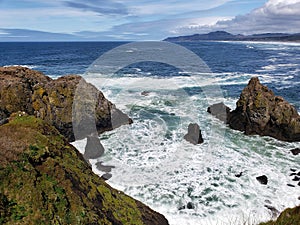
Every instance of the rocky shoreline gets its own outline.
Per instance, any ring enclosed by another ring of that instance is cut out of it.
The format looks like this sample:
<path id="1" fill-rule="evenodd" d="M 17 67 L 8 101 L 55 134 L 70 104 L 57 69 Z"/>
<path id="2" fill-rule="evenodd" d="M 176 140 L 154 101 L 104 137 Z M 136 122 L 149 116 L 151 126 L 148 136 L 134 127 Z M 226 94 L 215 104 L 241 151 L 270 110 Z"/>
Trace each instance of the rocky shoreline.
<path id="1" fill-rule="evenodd" d="M 118 225 L 125 224 L 167 225 L 168 222 L 164 216 L 152 210 L 140 202 L 109 186 L 105 181 L 109 176 L 110 171 L 113 167 L 98 165 L 103 171 L 107 172 L 107 176 L 100 177 L 92 172 L 88 160 L 103 155 L 104 149 L 96 135 L 119 126 L 132 123 L 131 119 L 105 98 L 103 94 L 92 85 L 86 82 L 80 76 L 70 75 L 54 80 L 37 71 L 21 67 L 6 67 L 0 69 L 0 209 L 0 224 L 38 224 L 51 222 L 51 224 L 114 224 Z M 300 141 L 300 117 L 296 109 L 281 97 L 275 96 L 273 92 L 259 82 L 259 78 L 252 78 L 241 94 L 236 109 L 232 110 L 222 103 L 216 104 L 208 108 L 208 112 L 227 124 L 230 128 L 241 131 L 248 135 L 270 136 L 285 141 Z M 292 221 L 285 224 L 292 225 L 300 224 L 299 206 L 293 209 L 288 209 L 281 214 L 276 222 L 269 222 L 264 224 L 271 225 L 282 224 L 282 221 Z M 200 127 L 196 124 L 190 124 L 185 139 L 193 144 L 199 144 L 203 142 Z M 84 156 L 80 154 L 69 142 L 76 139 L 87 137 L 88 142 Z M 83 103 L 75 116 L 72 112 L 74 101 L 83 102 L 88 99 L 92 104 L 87 107 Z M 76 95 L 76 88 L 80 84 L 88 90 L 92 99 L 85 95 Z M 82 121 L 89 119 L 95 124 L 96 133 L 92 130 L 86 129 Z M 263 186 L 268 183 L 268 176 L 263 175 L 256 178 Z M 299 153 L 299 148 L 290 151 L 296 158 Z M 95 116 L 91 118 L 90 110 L 95 110 Z M 298 175 L 298 171 L 294 171 L 293 176 L 295 180 Z M 189 203 L 185 208 L 192 209 L 193 205 Z M 73 131 L 77 129 L 81 130 L 79 134 Z M 74 129 L 74 116 L 76 117 Z M 242 176 L 242 173 L 235 176 Z"/>
<path id="2" fill-rule="evenodd" d="M 220 103 L 210 106 L 207 111 L 222 121 L 228 124 L 230 128 L 244 132 L 247 135 L 254 135 L 269 136 L 283 141 L 294 142 L 300 142 L 300 117 L 295 107 L 290 104 L 281 97 L 276 95 L 269 89 L 266 86 L 262 85 L 257 77 L 253 77 L 249 82 L 242 92 L 238 101 L 236 104 L 236 109 L 231 112 L 231 109 L 222 103 Z"/>
<path id="3" fill-rule="evenodd" d="M 165 225 L 169 224 L 164 216 L 154 211 L 142 203 L 109 186 L 104 179 L 93 173 L 89 165 L 81 154 L 69 142 L 75 139 L 72 124 L 72 104 L 74 99 L 76 87 L 82 81 L 96 95 L 95 116 L 95 124 L 99 133 L 112 129 L 123 124 L 128 124 L 132 122 L 130 118 L 119 110 L 110 102 L 93 86 L 83 81 L 81 77 L 72 75 L 53 80 L 39 72 L 21 67 L 0 68 L 0 166 L 0 224 L 90 224 L 113 225 L 132 224 Z M 113 113 L 123 120 L 113 121 Z M 81 115 L 81 119 L 86 119 L 86 115 Z M 89 135 L 88 131 L 82 134 Z"/>

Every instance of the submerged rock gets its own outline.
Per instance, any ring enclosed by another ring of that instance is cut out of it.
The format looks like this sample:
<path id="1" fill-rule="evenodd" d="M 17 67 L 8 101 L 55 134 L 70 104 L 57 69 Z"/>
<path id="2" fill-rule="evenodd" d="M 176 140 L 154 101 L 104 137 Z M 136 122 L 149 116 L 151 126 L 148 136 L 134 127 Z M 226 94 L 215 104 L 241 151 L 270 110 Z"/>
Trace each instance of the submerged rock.
<path id="1" fill-rule="evenodd" d="M 84 138 L 88 135 L 97 131 L 100 133 L 115 128 L 124 124 L 129 124 L 133 121 L 126 115 L 116 108 L 114 104 L 107 100 L 102 93 L 94 86 L 84 81 L 80 76 L 72 75 L 62 77 L 54 80 L 40 72 L 18 66 L 16 67 L 0 67 L 0 121 L 4 120 L 10 116 L 13 112 L 23 111 L 31 115 L 33 115 L 46 121 L 57 128 L 69 141 L 75 141 L 75 136 L 73 130 L 77 131 L 77 138 Z"/>
<path id="2" fill-rule="evenodd" d="M 85 224 L 114 225 L 131 224 L 162 225 L 167 225 L 168 221 L 160 214 L 152 210 L 140 202 L 111 187 L 101 178 L 94 173 L 78 151 L 51 125 L 40 119 L 22 114 L 16 114 L 11 116 L 9 124 L 0 126 L 0 224 Z"/>
<path id="3" fill-rule="evenodd" d="M 188 128 L 188 132 L 184 137 L 185 140 L 195 145 L 198 144 L 200 144 L 204 142 L 202 136 L 200 128 L 198 124 L 191 124 L 193 123 L 189 124 Z"/>

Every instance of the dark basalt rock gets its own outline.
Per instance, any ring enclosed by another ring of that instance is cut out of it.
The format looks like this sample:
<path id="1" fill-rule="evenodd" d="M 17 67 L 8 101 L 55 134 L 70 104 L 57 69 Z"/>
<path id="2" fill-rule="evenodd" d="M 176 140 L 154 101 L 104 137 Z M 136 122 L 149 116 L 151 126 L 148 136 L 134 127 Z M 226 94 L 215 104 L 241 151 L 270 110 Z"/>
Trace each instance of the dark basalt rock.
<path id="1" fill-rule="evenodd" d="M 48 122 L 55 127 L 70 141 L 75 141 L 74 130 L 79 131 L 76 138 L 84 138 L 96 131 L 99 133 L 113 129 L 124 124 L 129 124 L 133 122 L 129 117 L 116 108 L 117 107 L 105 98 L 102 92 L 92 85 L 86 82 L 80 76 L 72 75 L 62 77 L 54 80 L 40 72 L 19 66 L 17 67 L 0 67 L 0 121 L 5 121 L 12 113 L 20 111 L 25 112 L 30 115 L 34 115 Z M 78 103 L 74 113 L 74 102 Z M 80 94 L 75 95 L 81 90 Z"/>
<path id="2" fill-rule="evenodd" d="M 295 187 L 295 185 L 289 184 L 286 185 L 290 187 Z"/>
<path id="3" fill-rule="evenodd" d="M 218 103 L 210 106 L 209 108 L 208 106 L 207 112 L 211 114 L 220 120 L 226 123 L 228 122 L 228 117 L 229 119 L 231 109 L 228 107 L 222 102 L 223 103 Z"/>
<path id="4" fill-rule="evenodd" d="M 296 149 L 292 149 L 291 151 L 293 155 L 297 155 L 300 154 L 300 148 L 294 148 Z"/>
<path id="5" fill-rule="evenodd" d="M 264 205 L 266 208 L 270 210 L 272 214 L 272 218 L 276 218 L 280 213 L 276 208 L 270 205 Z"/>
<path id="6" fill-rule="evenodd" d="M 142 94 L 140 95 L 145 96 L 149 96 L 150 92 L 148 91 L 144 91 L 140 93 Z"/>
<path id="7" fill-rule="evenodd" d="M 102 156 L 103 155 L 105 150 L 99 139 L 99 137 L 95 134 L 93 135 L 89 135 L 87 138 L 87 143 L 85 147 L 84 158 L 87 160 L 92 159 L 96 159 Z"/>
<path id="8" fill-rule="evenodd" d="M 228 123 L 231 128 L 242 131 L 249 135 L 256 134 L 264 136 L 270 136 L 283 141 L 300 141 L 300 117 L 296 109 L 281 97 L 275 96 L 273 92 L 266 87 L 262 85 L 257 77 L 253 77 L 249 82 L 242 92 L 236 105 L 236 109 L 230 113 Z"/>
<path id="9" fill-rule="evenodd" d="M 240 174 L 235 174 L 235 177 L 239 178 L 240 177 L 243 175 L 243 172 L 238 173 Z"/>
<path id="10" fill-rule="evenodd" d="M 300 177 L 296 176 L 291 180 L 294 181 L 300 181 Z"/>
<path id="11" fill-rule="evenodd" d="M 188 202 L 187 205 L 187 209 L 194 209 L 195 207 L 195 206 L 192 202 Z"/>
<path id="12" fill-rule="evenodd" d="M 191 124 L 193 123 L 189 124 L 188 128 L 188 132 L 184 137 L 185 140 L 195 145 L 198 144 L 200 144 L 204 142 L 204 140 L 203 140 L 200 128 L 198 124 Z"/>
<path id="13" fill-rule="evenodd" d="M 262 184 L 265 185 L 267 185 L 268 181 L 268 180 L 267 176 L 263 175 L 255 178 Z"/>
<path id="14" fill-rule="evenodd" d="M 262 85 L 257 77 L 253 77 L 249 82 L 242 92 L 238 101 L 236 104 L 236 109 L 230 112 L 230 109 L 222 103 L 217 104 L 209 107 L 208 111 L 220 119 L 228 124 L 230 128 L 241 131 L 248 135 L 257 135 L 274 137 L 279 140 L 292 142 L 300 141 L 300 117 L 295 107 L 291 105 L 280 96 L 275 96 L 273 92 L 265 86 Z M 294 150 L 295 153 L 299 154 L 299 150 Z"/>

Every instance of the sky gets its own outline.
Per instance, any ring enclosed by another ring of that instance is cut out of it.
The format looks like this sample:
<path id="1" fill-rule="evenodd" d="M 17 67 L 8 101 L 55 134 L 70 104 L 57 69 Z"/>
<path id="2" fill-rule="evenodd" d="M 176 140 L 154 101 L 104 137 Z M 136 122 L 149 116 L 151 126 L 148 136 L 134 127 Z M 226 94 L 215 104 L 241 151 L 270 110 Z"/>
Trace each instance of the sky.
<path id="1" fill-rule="evenodd" d="M 191 0 L 187 1 L 183 0 L 91 0 L 0 0 L 0 41 L 77 41 L 130 41 L 161 40 L 167 37 L 193 34 L 198 33 L 207 33 L 212 31 L 223 30 L 235 34 L 247 34 L 271 32 L 300 33 L 300 0 Z"/>

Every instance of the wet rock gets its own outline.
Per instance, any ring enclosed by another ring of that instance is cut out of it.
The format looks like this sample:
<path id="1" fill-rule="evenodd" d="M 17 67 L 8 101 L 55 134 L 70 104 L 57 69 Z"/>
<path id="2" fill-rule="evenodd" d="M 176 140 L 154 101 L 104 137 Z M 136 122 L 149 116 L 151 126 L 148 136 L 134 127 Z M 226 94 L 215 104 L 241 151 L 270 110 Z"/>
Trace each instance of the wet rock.
<path id="1" fill-rule="evenodd" d="M 109 180 L 112 176 L 112 174 L 108 173 L 106 173 L 102 175 L 101 178 L 105 180 Z"/>
<path id="2" fill-rule="evenodd" d="M 243 175 L 243 172 L 238 173 L 240 174 L 235 174 L 235 177 L 239 178 L 240 177 Z"/>
<path id="3" fill-rule="evenodd" d="M 186 206 L 184 205 L 179 207 L 178 206 L 178 210 L 182 210 L 186 208 Z"/>
<path id="4" fill-rule="evenodd" d="M 294 181 L 300 181 L 300 177 L 296 176 L 291 180 Z"/>
<path id="5" fill-rule="evenodd" d="M 5 124 L 9 122 L 9 119 L 7 118 L 0 120 L 0 126 Z"/>
<path id="6" fill-rule="evenodd" d="M 298 174 L 296 173 L 293 173 L 289 174 L 289 176 L 294 176 Z"/>
<path id="7" fill-rule="evenodd" d="M 89 135 L 87 138 L 87 143 L 85 147 L 84 158 L 87 160 L 92 159 L 96 159 L 102 156 L 105 150 L 103 146 L 100 141 L 99 137 L 95 134 L 93 135 Z"/>
<path id="8" fill-rule="evenodd" d="M 220 120 L 226 123 L 227 123 L 230 113 L 231 109 L 228 107 L 222 102 L 223 103 L 220 103 L 214 104 L 209 107 L 208 106 L 207 112 L 211 114 Z"/>
<path id="9" fill-rule="evenodd" d="M 145 96 L 149 96 L 150 92 L 148 91 L 144 91 L 140 93 L 142 94 L 141 95 Z"/>
<path id="10" fill-rule="evenodd" d="M 191 124 L 193 123 L 189 124 L 188 128 L 188 132 L 184 137 L 185 140 L 195 145 L 198 144 L 200 144 L 204 142 L 199 125 L 195 123 L 196 124 Z"/>
<path id="11" fill-rule="evenodd" d="M 107 172 L 107 173 L 111 172 L 112 169 L 116 167 L 114 166 L 109 166 L 101 164 L 104 162 L 98 162 L 94 165 L 96 165 L 97 169 L 103 172 Z"/>
<path id="12" fill-rule="evenodd" d="M 256 177 L 256 178 L 261 184 L 266 185 L 267 185 L 268 181 L 268 180 L 267 176 L 263 175 L 261 176 Z"/>
<path id="13" fill-rule="evenodd" d="M 236 109 L 230 113 L 228 120 L 229 126 L 233 129 L 243 131 L 248 135 L 256 134 L 264 136 L 270 136 L 283 141 L 300 141 L 300 117 L 296 109 L 281 97 L 275 96 L 273 92 L 265 86 L 262 85 L 257 77 L 253 77 L 249 82 L 242 92 L 238 101 L 236 104 Z"/>
<path id="14" fill-rule="evenodd" d="M 277 218 L 277 217 L 280 213 L 276 208 L 270 205 L 264 205 L 266 208 L 270 210 L 272 214 L 272 218 Z"/>
<path id="15" fill-rule="evenodd" d="M 300 148 L 294 148 L 296 149 L 292 149 L 291 151 L 293 155 L 297 155 L 300 154 Z"/>
<path id="16" fill-rule="evenodd" d="M 290 187 L 295 187 L 295 185 L 289 184 L 286 185 Z"/>
<path id="17" fill-rule="evenodd" d="M 296 172 L 298 170 L 291 168 L 290 171 L 292 172 Z"/>
<path id="18" fill-rule="evenodd" d="M 188 202 L 187 205 L 187 209 L 194 209 L 195 207 L 195 206 L 192 202 Z"/>

